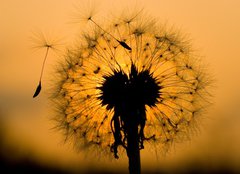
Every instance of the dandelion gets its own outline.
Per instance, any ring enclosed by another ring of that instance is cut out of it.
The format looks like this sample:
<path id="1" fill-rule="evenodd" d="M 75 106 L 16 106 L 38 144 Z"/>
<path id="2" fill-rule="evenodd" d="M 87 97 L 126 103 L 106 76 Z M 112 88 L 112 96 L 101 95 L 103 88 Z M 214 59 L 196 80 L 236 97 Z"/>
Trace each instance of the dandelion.
<path id="1" fill-rule="evenodd" d="M 155 21 L 150 18 L 147 21 L 142 11 L 136 15 L 133 15 L 112 23 L 108 24 L 108 27 L 103 27 L 91 17 L 87 18 L 92 25 L 82 35 L 80 42 L 75 48 L 69 49 L 64 56 L 65 60 L 59 65 L 54 82 L 54 86 L 52 99 L 56 107 L 57 113 L 55 117 L 57 127 L 65 132 L 66 140 L 73 141 L 76 148 L 98 148 L 112 153 L 115 158 L 119 158 L 119 150 L 126 150 L 129 161 L 129 173 L 140 173 L 140 150 L 144 149 L 145 144 L 159 144 L 161 148 L 168 148 L 173 143 L 185 139 L 189 135 L 197 120 L 201 115 L 203 110 L 209 103 L 209 94 L 208 89 L 212 82 L 201 66 L 198 59 L 192 53 L 189 44 L 176 32 L 168 31 L 166 27 L 158 26 Z"/>

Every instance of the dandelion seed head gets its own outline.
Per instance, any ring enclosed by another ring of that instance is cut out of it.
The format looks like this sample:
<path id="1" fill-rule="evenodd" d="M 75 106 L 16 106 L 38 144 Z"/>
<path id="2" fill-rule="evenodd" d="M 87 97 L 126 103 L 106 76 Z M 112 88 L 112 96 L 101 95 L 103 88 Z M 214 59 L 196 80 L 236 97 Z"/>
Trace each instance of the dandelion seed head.
<path id="1" fill-rule="evenodd" d="M 57 127 L 64 130 L 67 140 L 71 139 L 77 148 L 88 148 L 97 146 L 101 151 L 114 153 L 115 157 L 118 157 L 118 150 L 124 149 L 128 145 L 126 141 L 126 128 L 135 121 L 139 129 L 139 148 L 143 149 L 145 144 L 160 144 L 162 149 L 168 149 L 175 142 L 186 140 L 195 127 L 196 120 L 201 116 L 203 110 L 209 103 L 209 97 L 208 89 L 211 84 L 211 80 L 202 68 L 197 57 L 192 54 L 188 43 L 176 32 L 168 31 L 166 27 L 157 25 L 156 20 L 146 16 L 142 11 L 128 18 L 118 18 L 112 23 L 103 25 L 108 27 L 101 28 L 102 24 L 91 25 L 82 35 L 79 42 L 73 49 L 69 49 L 64 56 L 65 60 L 58 67 L 52 98 L 56 106 L 57 115 L 53 118 L 57 123 Z"/>

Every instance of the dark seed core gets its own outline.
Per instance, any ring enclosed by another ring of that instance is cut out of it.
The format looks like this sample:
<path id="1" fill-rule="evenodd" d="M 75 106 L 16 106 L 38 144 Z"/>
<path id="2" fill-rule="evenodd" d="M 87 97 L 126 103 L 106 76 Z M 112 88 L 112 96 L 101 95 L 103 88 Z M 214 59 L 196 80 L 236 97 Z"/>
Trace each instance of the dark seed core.
<path id="1" fill-rule="evenodd" d="M 151 107 L 155 105 L 160 97 L 160 91 L 161 87 L 158 85 L 157 81 L 149 71 L 149 70 L 138 71 L 135 65 L 131 64 L 131 70 L 129 76 L 120 70 L 116 70 L 110 75 L 104 76 L 104 81 L 102 85 L 97 89 L 100 89 L 100 95 L 97 99 L 101 100 L 102 105 L 107 105 L 107 109 L 118 108 L 124 108 L 127 110 L 131 108 L 131 110 L 147 105 Z"/>
<path id="2" fill-rule="evenodd" d="M 104 76 L 104 80 L 102 84 L 98 89 L 100 90 L 100 95 L 98 98 L 103 106 L 106 105 L 107 110 L 114 109 L 114 114 L 112 118 L 111 126 L 112 132 L 114 136 L 114 142 L 111 146 L 111 150 L 114 154 L 115 158 L 118 158 L 118 146 L 122 145 L 122 146 L 126 148 L 128 155 L 135 151 L 137 147 L 139 150 L 144 148 L 143 141 L 145 140 L 144 131 L 145 124 L 146 120 L 146 112 L 145 105 L 152 107 L 156 105 L 156 104 L 160 98 L 160 90 L 161 88 L 157 80 L 149 70 L 145 70 L 139 71 L 134 64 L 132 64 L 129 76 L 121 70 L 115 70 L 112 74 Z M 134 130 L 134 134 L 130 133 Z"/>

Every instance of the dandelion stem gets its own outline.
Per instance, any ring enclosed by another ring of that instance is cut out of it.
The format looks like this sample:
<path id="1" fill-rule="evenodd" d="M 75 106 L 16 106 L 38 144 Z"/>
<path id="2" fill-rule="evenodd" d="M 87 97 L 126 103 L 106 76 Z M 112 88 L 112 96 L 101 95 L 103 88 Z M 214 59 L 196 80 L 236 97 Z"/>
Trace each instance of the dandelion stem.
<path id="1" fill-rule="evenodd" d="M 127 127 L 127 153 L 129 160 L 129 173 L 132 174 L 140 174 L 141 172 L 140 155 L 139 143 L 138 126 L 136 123 L 132 123 L 132 125 Z"/>

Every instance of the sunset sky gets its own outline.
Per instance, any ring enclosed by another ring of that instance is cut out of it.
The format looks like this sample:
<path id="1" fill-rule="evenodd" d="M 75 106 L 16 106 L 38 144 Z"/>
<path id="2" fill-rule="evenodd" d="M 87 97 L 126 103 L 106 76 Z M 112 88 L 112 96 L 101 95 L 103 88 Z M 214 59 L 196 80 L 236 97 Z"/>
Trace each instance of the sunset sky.
<path id="1" fill-rule="evenodd" d="M 11 159 L 18 160 L 27 158 L 43 166 L 58 168 L 67 171 L 87 171 L 90 165 L 99 170 L 106 168 L 115 171 L 121 168 L 127 168 L 127 157 L 122 157 L 117 161 L 95 161 L 91 159 L 86 160 L 83 152 L 76 153 L 72 148 L 71 144 L 64 144 L 62 134 L 51 129 L 54 125 L 49 119 L 53 113 L 47 99 L 48 95 L 47 90 L 54 67 L 63 54 L 65 48 L 75 43 L 75 37 L 79 35 L 85 24 L 73 22 L 74 10 L 78 9 L 84 11 L 87 3 L 82 0 L 43 0 L 39 1 L 29 0 L 0 0 L 0 123 L 0 145 Z M 240 171 L 239 163 L 240 159 L 240 80 L 239 76 L 240 72 L 240 0 L 203 0 L 199 1 L 187 0 L 143 0 L 127 2 L 130 0 L 94 0 L 100 15 L 111 14 L 118 16 L 122 9 L 128 8 L 133 9 L 144 7 L 146 12 L 160 21 L 178 29 L 191 41 L 195 54 L 199 56 L 215 80 L 213 106 L 205 116 L 202 122 L 201 133 L 193 137 L 192 142 L 182 143 L 173 148 L 172 153 L 165 157 L 159 155 L 157 160 L 155 153 L 149 153 L 147 148 L 141 152 L 143 170 L 158 170 L 171 171 L 175 169 L 183 170 L 195 165 L 206 169 L 226 167 L 234 171 Z M 41 31 L 50 38 L 61 40 L 62 45 L 59 47 L 59 51 L 50 52 L 44 72 L 42 94 L 33 100 L 32 96 L 38 83 L 43 58 L 45 53 L 44 49 L 32 49 L 34 42 L 30 37 Z"/>

